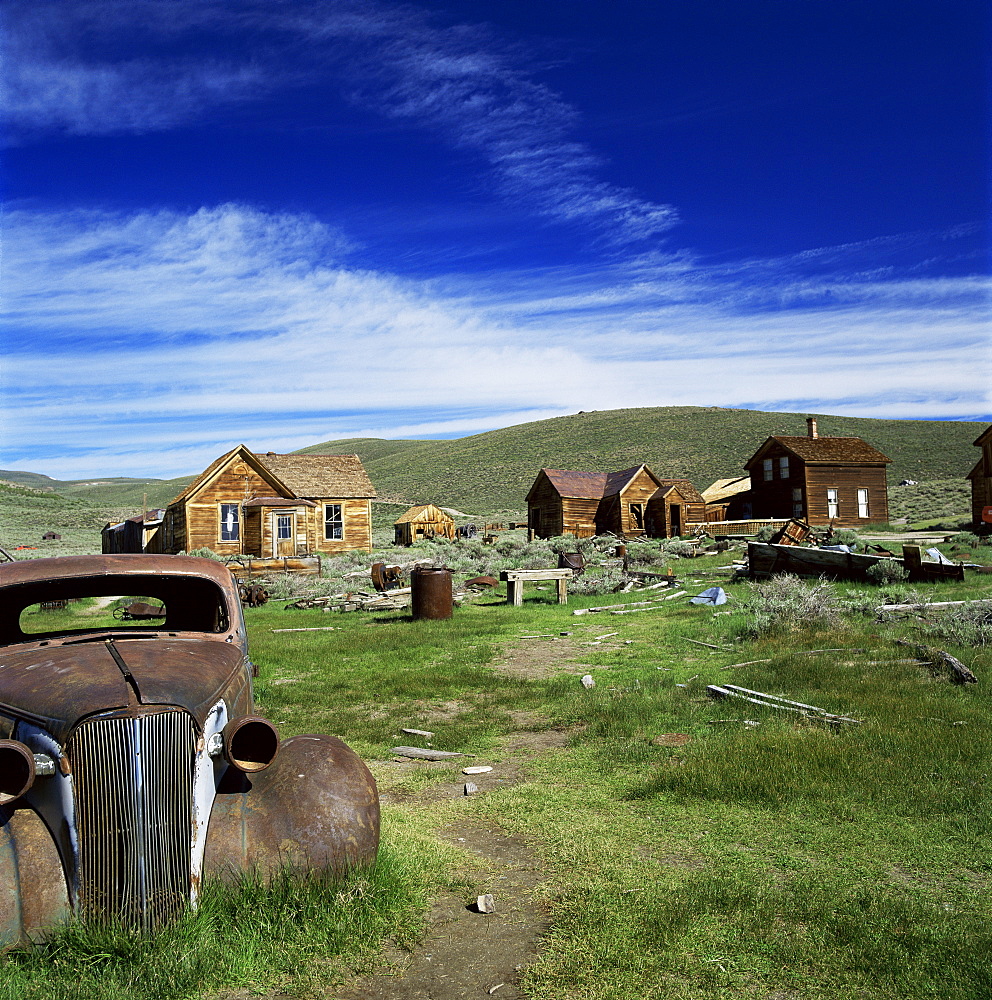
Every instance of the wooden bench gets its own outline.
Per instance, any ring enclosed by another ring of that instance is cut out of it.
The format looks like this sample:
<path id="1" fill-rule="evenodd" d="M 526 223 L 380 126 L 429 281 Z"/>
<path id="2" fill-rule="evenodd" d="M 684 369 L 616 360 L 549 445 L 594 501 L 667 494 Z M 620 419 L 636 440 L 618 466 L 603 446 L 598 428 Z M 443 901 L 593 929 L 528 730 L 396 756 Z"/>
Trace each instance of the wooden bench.
<path id="1" fill-rule="evenodd" d="M 555 581 L 557 588 L 557 598 L 559 604 L 567 604 L 567 582 L 573 575 L 573 570 L 569 568 L 563 569 L 505 570 L 500 572 L 500 580 L 507 583 L 507 603 L 517 606 L 521 606 L 523 602 L 523 586 L 525 582 L 542 581 Z"/>

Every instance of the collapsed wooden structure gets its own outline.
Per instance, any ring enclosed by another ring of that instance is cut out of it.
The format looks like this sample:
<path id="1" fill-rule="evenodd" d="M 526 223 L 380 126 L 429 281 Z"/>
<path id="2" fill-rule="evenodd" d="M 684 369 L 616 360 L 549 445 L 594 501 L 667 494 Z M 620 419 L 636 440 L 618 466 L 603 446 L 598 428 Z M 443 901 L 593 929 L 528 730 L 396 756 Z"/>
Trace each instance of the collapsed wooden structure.
<path id="1" fill-rule="evenodd" d="M 394 544 L 408 546 L 419 540 L 441 537 L 454 540 L 458 532 L 453 518 L 435 505 L 429 504 L 413 506 L 394 522 Z"/>

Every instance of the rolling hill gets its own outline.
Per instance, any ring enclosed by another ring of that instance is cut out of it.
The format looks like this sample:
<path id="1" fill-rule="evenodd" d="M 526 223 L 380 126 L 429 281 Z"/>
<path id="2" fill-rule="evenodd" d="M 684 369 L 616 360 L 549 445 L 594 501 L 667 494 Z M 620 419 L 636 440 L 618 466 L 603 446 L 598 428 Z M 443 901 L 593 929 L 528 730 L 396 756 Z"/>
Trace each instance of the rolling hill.
<path id="1" fill-rule="evenodd" d="M 430 502 L 459 509 L 478 519 L 523 519 L 526 509 L 525 496 L 540 467 L 614 471 L 645 463 L 662 478 L 688 478 L 700 489 L 719 478 L 740 474 L 744 463 L 769 434 L 805 434 L 805 414 L 705 407 L 659 407 L 585 412 L 449 440 L 395 440 L 352 438 L 322 442 L 299 450 L 303 453 L 358 453 L 382 501 L 375 520 L 385 523 L 393 518 L 389 501 L 399 505 Z M 0 471 L 7 484 L 0 489 L 0 545 L 36 544 L 40 529 L 70 529 L 70 534 L 91 537 L 97 551 L 101 524 L 139 512 L 144 498 L 149 508 L 167 504 L 200 470 L 188 476 L 169 480 L 114 477 L 61 481 L 35 473 Z M 913 488 L 895 486 L 903 478 L 940 485 L 916 517 L 943 498 L 931 517 L 968 511 L 966 475 L 979 456 L 972 442 L 987 426 L 981 422 L 888 420 L 815 414 L 821 436 L 860 436 L 890 457 L 889 476 L 893 515 L 917 499 Z"/>
<path id="2" fill-rule="evenodd" d="M 704 407 L 660 407 L 588 412 L 524 424 L 452 440 L 385 442 L 375 439 L 351 439 L 325 442 L 300 450 L 309 453 L 358 453 L 381 497 L 410 503 L 435 502 L 477 514 L 507 514 L 525 511 L 524 498 L 540 467 L 614 471 L 645 463 L 662 478 L 689 478 L 700 490 L 719 478 L 741 474 L 745 462 L 769 434 L 806 434 L 805 414 Z M 986 425 L 980 422 L 883 420 L 810 413 L 816 417 L 821 436 L 860 436 L 892 458 L 889 468 L 890 486 L 904 479 L 924 481 L 964 478 L 979 456 L 972 443 Z"/>

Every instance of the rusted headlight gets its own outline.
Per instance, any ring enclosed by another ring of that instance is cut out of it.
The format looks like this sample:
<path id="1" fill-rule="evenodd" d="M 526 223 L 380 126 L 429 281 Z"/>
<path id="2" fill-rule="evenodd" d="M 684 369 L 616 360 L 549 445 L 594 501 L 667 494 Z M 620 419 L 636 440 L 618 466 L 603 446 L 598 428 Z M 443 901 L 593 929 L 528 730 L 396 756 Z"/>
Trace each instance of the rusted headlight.
<path id="1" fill-rule="evenodd" d="M 228 763 L 242 771 L 252 773 L 260 771 L 269 766 L 277 754 L 280 742 L 278 734 L 274 726 L 266 720 L 255 716 L 245 716 L 229 721 L 223 731 L 223 754 Z"/>
<path id="2" fill-rule="evenodd" d="M 46 755 L 33 753 L 26 745 L 18 741 L 6 739 L 0 741 L 0 803 L 4 803 L 20 797 L 30 789 L 38 776 L 47 776 L 55 773 L 55 762 Z"/>

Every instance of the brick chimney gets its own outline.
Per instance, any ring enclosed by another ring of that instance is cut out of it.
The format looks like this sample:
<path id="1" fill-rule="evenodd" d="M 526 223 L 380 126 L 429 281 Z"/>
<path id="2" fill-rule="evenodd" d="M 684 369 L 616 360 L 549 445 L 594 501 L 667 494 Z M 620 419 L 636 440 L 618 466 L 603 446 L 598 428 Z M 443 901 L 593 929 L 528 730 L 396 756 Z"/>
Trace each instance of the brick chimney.
<path id="1" fill-rule="evenodd" d="M 812 439 L 818 438 L 817 423 L 816 419 L 812 417 L 808 417 L 806 420 L 808 437 Z"/>

